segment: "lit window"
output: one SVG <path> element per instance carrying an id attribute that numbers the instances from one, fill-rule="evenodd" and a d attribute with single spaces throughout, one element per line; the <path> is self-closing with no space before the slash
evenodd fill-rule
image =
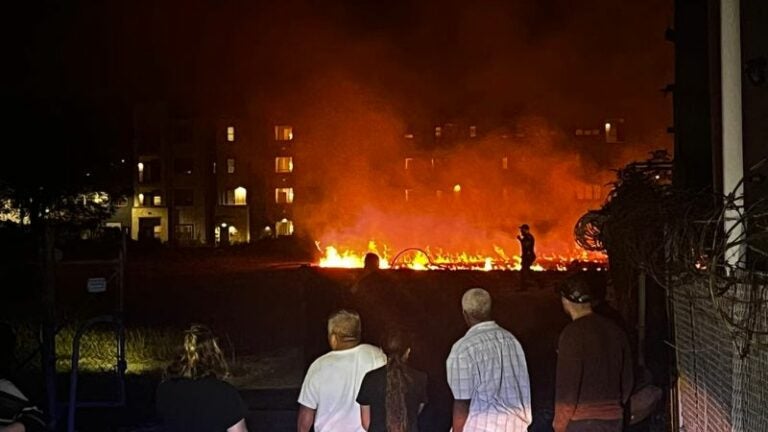
<path id="1" fill-rule="evenodd" d="M 413 190 L 414 189 L 405 189 L 405 201 L 410 201 Z"/>
<path id="2" fill-rule="evenodd" d="M 593 199 L 598 200 L 602 200 L 603 198 L 602 194 L 603 196 L 602 187 L 599 185 L 593 185 Z"/>
<path id="3" fill-rule="evenodd" d="M 460 184 L 456 184 L 455 186 L 454 184 L 453 190 L 456 194 L 460 193 L 462 189 Z"/>
<path id="4" fill-rule="evenodd" d="M 289 173 L 293 171 L 293 164 L 292 157 L 275 157 L 275 173 Z"/>
<path id="5" fill-rule="evenodd" d="M 235 140 L 235 127 L 233 126 L 229 126 L 226 128 L 227 136 L 227 141 L 230 142 L 234 142 Z"/>
<path id="6" fill-rule="evenodd" d="M 404 165 L 406 170 L 412 169 L 413 167 L 413 163 L 414 159 L 412 158 L 405 158 L 404 161 Z"/>
<path id="7" fill-rule="evenodd" d="M 233 174 L 235 171 L 235 159 L 233 158 L 228 158 L 227 161 L 227 173 L 229 174 Z"/>
<path id="8" fill-rule="evenodd" d="M 153 198 L 153 205 L 156 206 L 162 206 L 162 199 L 161 195 L 157 194 L 159 195 L 155 195 L 151 198 Z"/>
<path id="9" fill-rule="evenodd" d="M 140 206 L 144 206 L 145 195 L 143 193 L 139 193 L 138 196 L 139 207 Z"/>
<path id="10" fill-rule="evenodd" d="M 155 225 L 153 228 L 153 233 L 155 238 L 160 238 L 162 234 L 162 226 L 160 225 Z"/>
<path id="11" fill-rule="evenodd" d="M 509 165 L 508 164 L 508 156 L 507 158 L 506 156 L 501 159 L 502 165 L 502 169 L 507 170 L 508 170 Z"/>
<path id="12" fill-rule="evenodd" d="M 276 223 L 275 226 L 276 236 L 288 236 L 293 235 L 294 231 L 293 221 L 284 218 Z"/>
<path id="13" fill-rule="evenodd" d="M 278 125 L 274 127 L 275 135 L 275 141 L 289 141 L 293 140 L 292 126 L 286 125 Z"/>
<path id="14" fill-rule="evenodd" d="M 138 183 L 159 183 L 162 179 L 162 164 L 160 159 L 153 159 L 151 160 L 137 163 L 138 179 Z"/>
<path id="15" fill-rule="evenodd" d="M 597 184 L 590 185 L 582 185 L 576 188 L 576 196 L 577 200 L 582 201 L 600 201 L 604 199 L 604 194 L 602 185 Z"/>
<path id="16" fill-rule="evenodd" d="M 575 134 L 575 135 L 580 136 L 584 135 L 584 130 L 580 129 L 576 129 Z"/>
<path id="17" fill-rule="evenodd" d="M 407 139 L 414 139 L 414 134 L 412 133 L 407 133 L 403 136 Z"/>
<path id="18" fill-rule="evenodd" d="M 469 129 L 469 134 L 470 138 L 475 138 L 477 135 L 477 127 L 475 126 L 470 126 Z"/>
<path id="19" fill-rule="evenodd" d="M 438 126 L 435 127 L 435 131 L 434 133 L 436 138 L 438 138 L 442 136 L 442 127 Z"/>
<path id="20" fill-rule="evenodd" d="M 216 170 L 217 166 L 216 162 L 213 162 L 212 165 L 212 173 L 215 174 L 216 174 L 217 168 Z"/>
<path id="21" fill-rule="evenodd" d="M 276 203 L 283 204 L 281 203 L 287 204 L 292 203 L 294 198 L 294 192 L 292 187 L 286 188 L 275 188 L 275 199 Z"/>
<path id="22" fill-rule="evenodd" d="M 237 187 L 234 191 L 234 204 L 237 205 L 246 205 L 247 203 L 247 190 L 243 187 Z"/>

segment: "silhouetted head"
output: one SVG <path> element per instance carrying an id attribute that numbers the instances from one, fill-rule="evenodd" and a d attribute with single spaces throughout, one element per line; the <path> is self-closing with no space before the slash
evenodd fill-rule
<path id="1" fill-rule="evenodd" d="M 166 369 L 166 378 L 187 378 L 194 379 L 214 376 L 218 378 L 226 376 L 229 372 L 228 367 L 215 335 L 208 327 L 198 324 L 193 324 L 184 333 L 182 351 L 178 358 Z"/>
<path id="2" fill-rule="evenodd" d="M 592 303 L 595 298 L 595 286 L 596 280 L 585 272 L 578 272 L 564 279 L 557 287 L 565 312 L 574 319 L 592 312 Z"/>
<path id="3" fill-rule="evenodd" d="M 339 310 L 330 316 L 328 320 L 328 340 L 332 350 L 339 350 L 351 348 L 359 345 L 361 338 L 361 319 L 357 312 L 349 310 Z"/>
<path id="4" fill-rule="evenodd" d="M 390 361 L 406 361 L 411 351 L 411 341 L 408 334 L 401 329 L 391 329 L 386 334 L 382 342 L 382 349 Z"/>
<path id="5" fill-rule="evenodd" d="M 492 302 L 490 294 L 485 290 L 481 288 L 473 288 L 467 291 L 466 291 L 462 298 L 462 309 L 465 320 L 470 327 L 478 323 L 491 320 L 491 314 Z"/>
<path id="6" fill-rule="evenodd" d="M 528 224 L 521 224 L 519 228 L 522 233 L 526 233 L 530 232 L 530 228 Z"/>
<path id="7" fill-rule="evenodd" d="M 368 271 L 376 270 L 380 269 L 380 259 L 378 255 L 374 253 L 370 252 L 364 256 L 364 269 Z"/>

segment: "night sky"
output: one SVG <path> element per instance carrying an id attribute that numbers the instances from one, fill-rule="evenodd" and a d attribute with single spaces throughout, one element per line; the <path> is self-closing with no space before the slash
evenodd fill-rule
<path id="1" fill-rule="evenodd" d="M 466 118 L 493 122 L 522 115 L 540 115 L 566 126 L 624 116 L 636 134 L 650 140 L 667 140 L 665 129 L 671 122 L 671 103 L 658 91 L 671 81 L 673 47 L 662 39 L 664 30 L 671 24 L 672 6 L 668 0 L 631 1 L 591 0 L 577 3 L 563 0 L 515 1 L 285 1 L 186 1 L 89 2 L 75 1 L 15 2 L 4 12 L 10 63 L 12 122 L 28 130 L 46 123 L 46 136 L 38 135 L 40 144 L 62 150 L 50 141 L 69 142 L 68 149 L 124 148 L 130 142 L 131 110 L 139 102 L 166 101 L 180 113 L 288 118 L 317 88 L 333 81 L 349 81 L 384 99 L 407 121 L 435 122 Z M 28 142 L 34 138 L 23 132 L 10 138 Z"/>

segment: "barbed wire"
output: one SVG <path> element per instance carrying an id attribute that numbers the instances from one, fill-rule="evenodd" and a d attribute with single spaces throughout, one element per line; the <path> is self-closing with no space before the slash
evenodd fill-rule
<path id="1" fill-rule="evenodd" d="M 711 301 L 724 325 L 728 328 L 740 355 L 747 356 L 752 342 L 768 346 L 768 219 L 768 201 L 764 199 L 745 205 L 745 196 L 740 192 L 746 180 L 765 165 L 765 160 L 754 166 L 733 190 L 726 194 L 696 193 L 673 187 L 671 180 L 671 160 L 664 154 L 657 151 L 649 161 L 631 164 L 618 171 L 611 193 L 601 209 L 588 212 L 577 222 L 574 231 L 577 243 L 586 250 L 607 252 L 610 257 L 620 257 L 650 276 L 661 286 L 673 293 Z M 675 288 L 692 284 L 706 288 L 699 295 Z M 741 251 L 738 261 L 729 258 L 733 251 Z"/>

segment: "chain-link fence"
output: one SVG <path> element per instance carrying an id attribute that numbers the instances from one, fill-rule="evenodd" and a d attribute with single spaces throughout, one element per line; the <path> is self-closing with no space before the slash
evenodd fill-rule
<path id="1" fill-rule="evenodd" d="M 145 327 L 129 328 L 125 330 L 126 346 L 126 357 L 129 373 L 157 372 L 162 370 L 177 353 L 181 338 L 181 331 L 168 328 L 157 329 Z M 83 373 L 113 373 L 117 365 L 117 354 L 118 346 L 114 326 L 99 324 L 86 331 L 80 341 L 79 368 Z M 40 367 L 40 354 L 39 329 L 29 325 L 12 326 L 17 338 L 14 357 L 14 369 L 20 373 L 37 372 Z M 56 364 L 58 373 L 68 373 L 71 369 L 73 341 L 78 323 L 73 323 L 58 329 L 56 336 Z"/>
<path id="2" fill-rule="evenodd" d="M 709 284 L 699 282 L 678 287 L 674 290 L 673 303 L 677 353 L 680 429 L 687 432 L 730 431 L 768 431 L 768 349 L 768 337 L 760 332 L 745 333 L 732 324 L 747 316 L 752 320 L 751 328 L 764 329 L 768 321 L 768 310 L 747 310 L 757 305 L 764 305 L 765 301 L 756 301 L 755 296 L 765 296 L 768 289 L 764 286 L 747 286 L 736 289 L 728 299 L 714 298 Z"/>

